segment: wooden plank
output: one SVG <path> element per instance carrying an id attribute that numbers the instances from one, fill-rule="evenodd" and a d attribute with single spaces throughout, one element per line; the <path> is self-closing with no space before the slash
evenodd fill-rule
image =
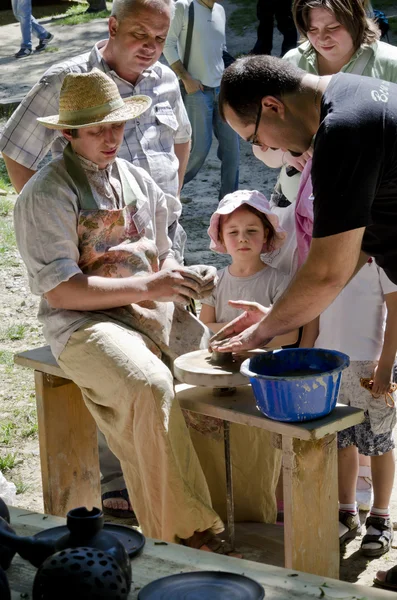
<path id="1" fill-rule="evenodd" d="M 51 352 L 50 346 L 45 346 L 13 355 L 15 364 L 33 369 L 38 371 L 70 380 L 70 378 L 62 371 Z"/>
<path id="2" fill-rule="evenodd" d="M 256 407 L 252 391 L 250 385 L 238 387 L 236 392 L 232 397 L 213 396 L 212 388 L 191 386 L 187 384 L 176 384 L 176 393 L 181 406 L 186 409 L 198 413 L 216 417 L 232 422 L 260 427 L 273 432 L 304 440 L 318 439 L 362 422 L 364 418 L 363 412 L 359 409 L 338 404 L 336 408 L 328 417 L 305 423 L 284 423 L 268 419 L 261 414 Z M 16 354 L 14 358 L 16 364 L 27 367 L 52 375 L 69 379 L 58 365 L 48 346 Z"/>
<path id="3" fill-rule="evenodd" d="M 251 386 L 241 386 L 237 388 L 236 393 L 232 396 L 214 396 L 211 388 L 196 387 L 185 384 L 176 385 L 176 393 L 180 406 L 187 410 L 233 422 L 262 428 L 268 431 L 303 440 L 316 440 L 364 421 L 364 414 L 362 410 L 344 405 L 338 404 L 332 413 L 324 418 L 302 423 L 286 423 L 269 419 L 260 413 L 256 406 Z"/>
<path id="4" fill-rule="evenodd" d="M 335 591 L 344 592 L 343 597 L 349 600 L 365 599 L 370 600 L 396 600 L 395 593 L 338 581 L 265 564 L 208 553 L 173 544 L 157 545 L 155 540 L 147 539 L 143 554 L 132 561 L 133 583 L 128 600 L 137 600 L 139 590 L 148 583 L 161 577 L 182 572 L 201 570 L 224 571 L 243 574 L 254 579 L 264 586 L 267 600 L 284 600 L 291 598 L 306 600 L 317 599 L 323 596 L 322 589 L 328 593 Z M 38 514 L 11 508 L 11 522 L 19 535 L 32 535 L 42 530 L 62 524 L 64 520 L 48 517 Z M 17 556 L 7 573 L 13 591 L 12 600 L 20 600 L 22 594 L 31 594 L 36 569 Z M 325 582 L 327 587 L 322 587 Z"/>
<path id="5" fill-rule="evenodd" d="M 63 380 L 65 385 L 54 387 L 46 374 L 35 371 L 35 381 L 41 467 L 43 487 L 44 509 L 47 514 L 65 516 L 70 509 L 80 506 L 100 506 L 100 479 L 96 423 L 84 404 L 79 387 L 67 380 Z"/>
<path id="6" fill-rule="evenodd" d="M 337 473 L 337 452 L 336 433 L 322 439 L 309 442 L 283 437 L 284 526 L 285 567 L 333 578 L 339 578 L 338 498 Z"/>

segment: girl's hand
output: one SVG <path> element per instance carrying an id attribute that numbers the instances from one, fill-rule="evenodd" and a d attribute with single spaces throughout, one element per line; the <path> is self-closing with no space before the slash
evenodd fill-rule
<path id="1" fill-rule="evenodd" d="M 295 167 L 298 171 L 302 172 L 304 169 L 307 162 L 312 158 L 313 153 L 313 149 L 311 146 L 308 150 L 299 156 L 296 157 L 291 155 L 290 152 L 285 152 L 283 156 L 283 164 L 287 164 Z"/>
<path id="2" fill-rule="evenodd" d="M 382 366 L 377 365 L 374 371 L 372 391 L 373 394 L 381 396 L 389 392 L 390 385 L 392 382 L 392 368 L 382 368 Z"/>
<path id="3" fill-rule="evenodd" d="M 232 352 L 253 348 L 258 346 L 253 346 L 245 347 L 245 341 L 243 345 L 241 336 L 235 336 L 238 334 L 247 333 L 249 338 L 250 336 L 248 331 L 252 326 L 256 326 L 268 313 L 271 310 L 255 302 L 241 301 L 229 301 L 229 306 L 246 311 L 233 320 L 224 327 L 215 335 L 210 340 L 210 348 L 222 352 Z M 234 350 L 229 349 L 230 344 L 237 342 L 238 349 Z M 250 344 L 254 343 L 254 339 L 250 339 Z M 235 335 L 230 339 L 225 339 Z"/>

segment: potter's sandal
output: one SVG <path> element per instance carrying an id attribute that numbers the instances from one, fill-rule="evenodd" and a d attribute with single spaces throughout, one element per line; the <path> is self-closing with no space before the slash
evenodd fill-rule
<path id="1" fill-rule="evenodd" d="M 341 546 L 354 539 L 357 535 L 361 534 L 361 525 L 358 513 L 354 514 L 347 512 L 339 511 L 339 542 Z"/>
<path id="2" fill-rule="evenodd" d="M 235 552 L 232 547 L 229 543 L 218 536 L 214 534 L 209 531 L 203 532 L 196 532 L 189 538 L 185 540 L 181 540 L 182 544 L 191 548 L 198 549 L 202 549 L 205 545 L 212 552 L 217 554 L 228 555 L 233 555 Z M 238 557 L 242 557 L 239 554 Z"/>
<path id="3" fill-rule="evenodd" d="M 102 501 L 102 510 L 104 514 L 115 518 L 128 519 L 136 519 L 136 516 L 134 512 L 131 507 L 128 492 L 126 488 L 119 490 L 115 490 L 108 492 L 103 493 L 101 497 Z M 110 507 L 104 505 L 104 500 L 108 499 L 121 499 L 125 500 L 128 504 L 130 508 L 128 509 L 121 509 Z"/>
<path id="4" fill-rule="evenodd" d="M 393 526 L 390 518 L 386 518 L 375 516 L 369 516 L 366 520 L 366 528 L 371 532 L 364 535 L 361 545 L 361 553 L 366 556 L 371 557 L 378 557 L 389 551 L 393 540 Z"/>

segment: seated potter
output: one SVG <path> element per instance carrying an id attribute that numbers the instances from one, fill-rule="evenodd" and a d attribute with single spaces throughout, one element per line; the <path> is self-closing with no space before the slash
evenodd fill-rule
<path id="1" fill-rule="evenodd" d="M 40 119 L 43 126 L 60 129 L 69 142 L 62 157 L 51 162 L 30 179 L 21 192 L 15 207 L 15 224 L 18 247 L 27 268 L 32 292 L 40 296 L 39 320 L 43 323 L 45 336 L 61 368 L 81 389 L 84 400 L 111 449 L 120 461 L 131 501 L 145 535 L 169 541 L 183 541 L 190 546 L 224 552 L 229 550 L 217 536 L 225 527 L 213 508 L 207 484 L 174 393 L 173 376 L 168 366 L 177 355 L 208 346 L 209 330 L 186 311 L 183 304 L 212 290 L 215 271 L 204 267 L 183 268 L 175 262 L 167 232 L 167 210 L 164 194 L 145 171 L 117 158 L 126 120 L 136 118 L 150 106 L 150 98 L 137 96 L 122 100 L 114 83 L 96 68 L 89 73 L 67 75 L 61 88 L 59 115 Z"/>

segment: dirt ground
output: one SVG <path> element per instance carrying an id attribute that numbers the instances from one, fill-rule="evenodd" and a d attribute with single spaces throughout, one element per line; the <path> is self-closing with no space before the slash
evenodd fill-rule
<path id="1" fill-rule="evenodd" d="M 44 341 L 36 316 L 38 301 L 29 291 L 24 267 L 16 249 L 12 224 L 12 207 L 16 196 L 0 196 L 0 399 L 1 405 L 0 428 L 0 469 L 8 479 L 15 482 L 18 490 L 17 505 L 30 510 L 43 511 L 33 380 L 33 372 L 13 366 L 12 356 L 16 352 L 42 345 Z M 54 34 L 53 52 L 32 57 L 16 63 L 12 56 L 19 46 L 19 26 L 14 24 L 1 27 L 0 68 L 0 101 L 25 94 L 47 67 L 67 57 L 90 49 L 95 41 L 106 36 L 106 20 L 99 20 L 71 28 L 57 26 L 56 20 L 43 20 Z M 204 167 L 195 180 L 185 186 L 182 194 L 185 199 L 182 222 L 188 234 L 187 260 L 190 264 L 199 263 L 214 264 L 220 267 L 227 263 L 224 258 L 209 251 L 206 231 L 210 217 L 217 204 L 220 174 L 220 165 L 216 155 L 215 141 Z M 359 540 L 350 544 L 341 560 L 341 579 L 370 586 L 376 570 L 397 564 L 397 546 L 383 558 L 371 560 L 360 556 Z M 269 195 L 276 180 L 277 172 L 266 168 L 253 157 L 250 145 L 241 142 L 240 188 L 258 189 Z M 228 49 L 233 54 L 248 52 L 256 42 L 254 23 L 241 37 L 228 30 Z M 397 522 L 397 490 L 394 489 L 391 508 L 393 520 Z M 274 55 L 280 53 L 280 37 L 275 29 Z M 235 9 L 235 5 L 227 0 L 223 2 L 228 16 Z M 388 14 L 397 14 L 397 6 L 389 4 Z M 0 131 L 4 124 L 4 119 L 0 123 Z"/>

